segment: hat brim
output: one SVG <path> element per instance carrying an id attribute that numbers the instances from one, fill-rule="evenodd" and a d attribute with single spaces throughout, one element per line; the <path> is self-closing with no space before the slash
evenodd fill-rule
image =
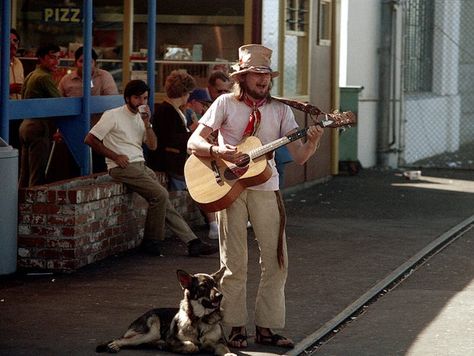
<path id="1" fill-rule="evenodd" d="M 229 74 L 230 78 L 236 77 L 243 74 L 249 73 L 249 72 L 261 74 L 271 74 L 271 77 L 274 78 L 280 75 L 278 71 L 272 71 L 272 70 L 268 68 L 250 67 L 251 68 L 247 68 L 236 71 Z"/>

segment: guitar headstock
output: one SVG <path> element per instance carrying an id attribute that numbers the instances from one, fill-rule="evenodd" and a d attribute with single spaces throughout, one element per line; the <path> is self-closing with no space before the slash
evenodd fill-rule
<path id="1" fill-rule="evenodd" d="M 349 127 L 354 126 L 357 122 L 357 117 L 353 112 L 349 111 L 343 112 L 336 111 L 330 114 L 322 114 L 324 115 L 323 119 L 318 122 L 319 125 L 324 128 L 326 127 L 333 128 L 338 128 Z"/>

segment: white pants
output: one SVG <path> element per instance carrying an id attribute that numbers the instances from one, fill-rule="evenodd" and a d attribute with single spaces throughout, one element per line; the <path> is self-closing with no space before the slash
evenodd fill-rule
<path id="1" fill-rule="evenodd" d="M 223 295 L 222 307 L 224 324 L 228 326 L 245 326 L 248 320 L 247 304 L 246 303 L 248 256 L 247 235 L 247 223 L 250 219 L 259 247 L 261 273 L 255 307 L 255 324 L 261 327 L 272 328 L 283 328 L 285 321 L 285 295 L 284 291 L 288 270 L 288 262 L 286 240 L 285 234 L 283 232 L 283 252 L 284 262 L 282 267 L 278 266 L 277 251 L 280 226 L 280 213 L 277 200 L 277 193 L 273 191 L 259 191 L 246 189 L 229 208 L 221 211 L 217 214 L 220 232 L 220 248 L 221 264 L 227 267 L 221 283 Z"/>

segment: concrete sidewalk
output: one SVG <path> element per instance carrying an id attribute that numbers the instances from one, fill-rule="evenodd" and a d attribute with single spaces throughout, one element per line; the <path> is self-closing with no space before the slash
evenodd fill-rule
<path id="1" fill-rule="evenodd" d="M 471 229 L 439 253 L 432 257 L 395 288 L 365 309 L 364 313 L 353 320 L 336 333 L 334 337 L 322 345 L 311 354 L 324 356 L 367 355 L 409 355 L 413 356 L 436 355 L 465 356 L 474 354 L 474 261 L 472 257 L 474 252 L 474 229 Z"/>
<path id="2" fill-rule="evenodd" d="M 363 170 L 356 176 L 338 176 L 325 183 L 317 184 L 302 190 L 285 192 L 288 221 L 287 229 L 290 267 L 287 289 L 287 324 L 282 333 L 299 342 L 318 329 L 412 256 L 449 229 L 474 214 L 474 178 L 471 171 L 423 171 L 423 177 L 418 181 L 406 181 L 398 171 Z M 170 238 L 164 251 L 165 258 L 150 257 L 135 251 L 88 266 L 71 275 L 20 275 L 0 280 L 0 355 L 93 355 L 96 344 L 120 335 L 133 320 L 147 309 L 164 306 L 176 306 L 182 294 L 175 277 L 177 267 L 191 272 L 214 272 L 219 266 L 218 256 L 199 258 L 188 258 L 183 244 Z M 249 236 L 250 254 L 248 300 L 250 315 L 253 309 L 259 270 L 255 243 L 250 232 Z M 250 338 L 250 347 L 239 354 L 283 354 L 285 350 L 256 346 Z M 122 350 L 121 355 L 158 354 L 153 350 Z M 250 334 L 254 333 L 252 316 L 247 324 Z M 401 335 L 392 330 L 393 343 Z M 342 354 L 358 354 L 346 349 Z"/>

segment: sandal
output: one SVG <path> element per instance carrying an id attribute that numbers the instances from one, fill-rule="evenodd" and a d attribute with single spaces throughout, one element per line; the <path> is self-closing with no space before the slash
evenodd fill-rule
<path id="1" fill-rule="evenodd" d="M 233 328 L 230 335 L 228 340 L 227 343 L 229 347 L 238 348 L 245 348 L 248 346 L 247 339 L 247 333 L 245 328 Z"/>
<path id="2" fill-rule="evenodd" d="M 256 327 L 255 343 L 261 344 L 264 345 L 275 346 L 289 349 L 294 348 L 294 342 L 289 339 L 281 335 L 272 333 L 270 329 L 268 329 L 270 335 L 263 335 L 260 330 L 265 328 Z"/>

